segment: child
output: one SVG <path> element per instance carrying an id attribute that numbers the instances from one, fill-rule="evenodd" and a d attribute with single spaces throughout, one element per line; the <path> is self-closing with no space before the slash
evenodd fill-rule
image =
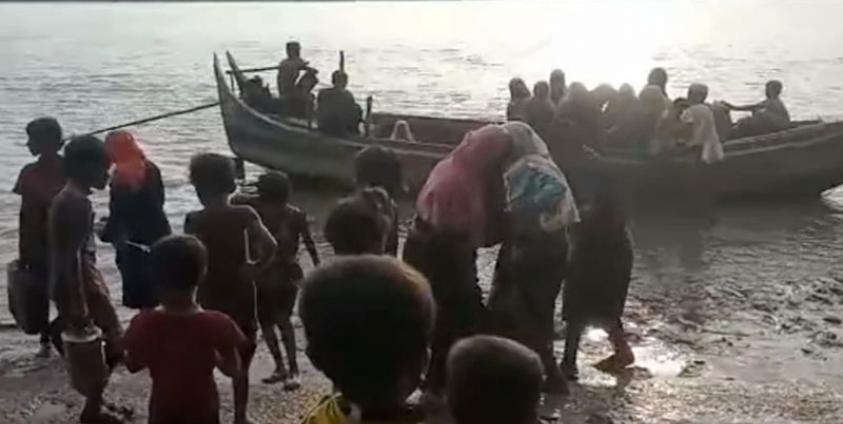
<path id="1" fill-rule="evenodd" d="M 38 302 L 40 315 L 39 320 L 42 327 L 40 342 L 41 346 L 37 356 L 44 358 L 50 355 L 50 337 L 47 323 L 49 319 L 48 273 L 47 218 L 50 205 L 54 197 L 65 185 L 63 157 L 58 153 L 63 144 L 62 137 L 62 130 L 58 122 L 52 118 L 39 118 L 30 122 L 26 127 L 28 137 L 27 146 L 31 154 L 39 159 L 23 167 L 12 192 L 21 196 L 21 207 L 19 217 L 19 250 L 20 268 L 27 271 L 38 284 L 42 285 Z"/>
<path id="2" fill-rule="evenodd" d="M 355 181 L 359 191 L 368 188 L 380 188 L 384 190 L 388 197 L 383 206 L 383 212 L 392 221 L 387 230 L 387 238 L 384 252 L 396 257 L 398 250 L 398 227 L 399 223 L 398 214 L 398 208 L 395 200 L 400 193 L 404 192 L 403 170 L 399 159 L 394 151 L 380 146 L 370 146 L 358 153 L 354 160 L 355 174 Z"/>
<path id="3" fill-rule="evenodd" d="M 212 370 L 217 368 L 225 375 L 235 378 L 241 371 L 238 347 L 249 342 L 232 320 L 222 313 L 203 310 L 196 302 L 196 288 L 206 271 L 207 253 L 201 242 L 193 236 L 169 236 L 156 243 L 152 248 L 150 261 L 153 275 L 159 289 L 161 309 L 143 311 L 133 318 L 124 338 L 127 368 L 134 373 L 149 367 L 153 383 L 149 406 L 149 424 L 219 424 L 219 400 Z"/>
<path id="4" fill-rule="evenodd" d="M 208 153 L 195 156 L 190 161 L 190 179 L 204 208 L 187 214 L 184 227 L 186 233 L 196 235 L 205 245 L 208 251 L 208 273 L 198 287 L 198 301 L 203 308 L 223 312 L 233 319 L 250 342 L 242 345 L 239 353 L 243 364 L 243 372 L 233 379 L 235 424 L 248 424 L 246 414 L 248 399 L 248 372 L 255 349 L 257 328 L 255 279 L 270 264 L 275 252 L 276 244 L 273 238 L 253 209 L 247 206 L 230 205 L 229 198 L 236 189 L 234 164 L 231 159 L 221 155 Z M 258 258 L 253 262 L 250 254 L 254 249 Z"/>
<path id="5" fill-rule="evenodd" d="M 290 320 L 298 293 L 298 284 L 304 275 L 297 258 L 300 241 L 304 244 L 315 267 L 321 263 L 310 230 L 307 215 L 300 209 L 288 203 L 291 190 L 291 184 L 286 174 L 279 172 L 269 172 L 260 176 L 257 184 L 259 193 L 257 197 L 238 196 L 233 202 L 252 206 L 273 235 L 278 245 L 278 249 L 270 267 L 257 278 L 257 308 L 258 318 L 264 338 L 276 364 L 276 368 L 272 375 L 262 381 L 267 384 L 283 382 L 285 390 L 296 390 L 300 386 L 295 333 Z M 275 325 L 279 327 L 289 366 L 289 373 L 284 364 L 274 329 Z"/>
<path id="6" fill-rule="evenodd" d="M 110 301 L 109 292 L 101 274 L 96 267 L 96 248 L 93 237 L 94 225 L 94 211 L 89 197 L 93 189 L 105 189 L 109 178 L 108 172 L 110 164 L 102 142 L 92 135 L 72 139 L 66 148 L 65 171 L 67 178 L 66 186 L 54 197 L 48 216 L 48 226 L 50 258 L 50 279 L 51 297 L 55 302 L 60 325 L 55 327 L 73 336 L 89 334 L 94 325 L 102 331 L 105 344 L 105 354 L 107 363 L 113 367 L 120 361 L 121 352 L 117 346 L 122 330 L 114 308 Z M 102 411 L 104 384 L 93 392 L 85 393 L 86 401 L 80 420 L 84 424 L 120 422 L 116 418 Z M 86 370 L 77 370 L 79 374 L 84 374 Z"/>
<path id="7" fill-rule="evenodd" d="M 418 387 L 428 360 L 428 352 L 434 315 L 433 301 L 428 284 L 422 276 L 407 265 L 391 257 L 370 255 L 340 259 L 311 273 L 304 282 L 300 310 L 308 343 L 306 352 L 312 363 L 332 381 L 339 393 L 324 400 L 305 416 L 302 424 L 374 423 L 420 422 L 424 417 L 407 404 L 407 399 Z"/>
<path id="8" fill-rule="evenodd" d="M 474 336 L 457 342 L 449 353 L 447 367 L 447 403 L 456 424 L 538 424 L 537 410 L 541 394 L 543 370 L 540 359 L 533 351 L 511 340 L 490 336 Z"/>
<path id="9" fill-rule="evenodd" d="M 597 192 L 592 206 L 583 213 L 583 220 L 576 233 L 569 275 L 563 291 L 563 316 L 568 325 L 564 355 L 561 367 L 564 374 L 570 379 L 576 380 L 578 376 L 576 361 L 580 338 L 586 326 L 590 324 L 599 325 L 607 331 L 615 353 L 595 366 L 604 372 L 617 372 L 634 362 L 634 355 L 625 338 L 621 319 L 627 295 L 633 262 L 632 243 L 626 227 L 626 218 L 615 190 L 604 181 Z"/>
<path id="10" fill-rule="evenodd" d="M 390 228 L 393 224 L 388 209 L 391 201 L 385 191 L 379 188 L 366 188 L 349 197 L 342 199 L 328 217 L 323 231 L 325 236 L 337 255 L 385 254 Z"/>

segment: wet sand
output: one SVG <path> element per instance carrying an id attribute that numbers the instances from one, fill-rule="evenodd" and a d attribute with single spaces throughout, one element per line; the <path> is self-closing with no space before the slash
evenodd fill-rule
<path id="1" fill-rule="evenodd" d="M 839 423 L 843 412 L 843 326 L 839 323 L 843 312 L 843 274 L 809 281 L 791 281 L 780 286 L 770 285 L 765 289 L 748 291 L 730 284 L 705 286 L 697 292 L 692 284 L 670 297 L 640 290 L 642 279 L 636 276 L 626 312 L 627 330 L 639 362 L 620 376 L 608 376 L 589 366 L 611 352 L 602 330 L 592 330 L 585 336 L 580 361 L 581 381 L 572 385 L 571 397 L 545 399 L 541 415 L 559 418 L 564 423 L 813 423 Z M 8 328 L 0 333 L 0 423 L 73 423 L 82 403 L 80 397 L 69 388 L 62 362 L 57 358 L 41 360 L 31 357 L 37 346 L 34 338 L 24 338 Z M 286 393 L 281 386 L 259 383 L 273 368 L 265 347 L 261 345 L 253 369 L 251 416 L 256 424 L 290 424 L 298 422 L 303 414 L 330 390 L 330 385 L 309 363 L 301 350 L 299 359 L 303 366 L 303 389 Z M 147 373 L 130 375 L 123 369 L 116 371 L 108 391 L 110 401 L 135 409 L 131 422 L 144 423 L 149 384 Z M 224 421 L 230 421 L 231 400 L 229 384 L 220 377 Z M 487 276 L 494 262 L 494 249 L 482 253 L 479 262 L 481 273 Z M 560 356 L 563 345 L 560 340 L 555 348 Z"/>

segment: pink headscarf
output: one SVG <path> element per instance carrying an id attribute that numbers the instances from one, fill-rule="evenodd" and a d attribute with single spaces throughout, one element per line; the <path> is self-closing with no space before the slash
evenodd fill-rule
<path id="1" fill-rule="evenodd" d="M 496 125 L 488 125 L 475 131 L 469 132 L 451 154 L 436 165 L 429 176 L 417 199 L 416 205 L 418 216 L 437 231 L 468 237 L 478 246 L 487 246 L 496 243 L 496 235 L 488 229 L 494 226 L 495 215 L 503 210 L 504 194 L 501 167 L 512 146 L 512 138 L 506 130 Z"/>
<path id="2" fill-rule="evenodd" d="M 146 177 L 146 159 L 143 151 L 135 140 L 130 132 L 122 130 L 118 130 L 108 134 L 105 141 L 105 148 L 109 158 L 115 167 L 115 171 L 112 177 L 112 181 L 115 186 L 136 190 L 142 186 Z"/>

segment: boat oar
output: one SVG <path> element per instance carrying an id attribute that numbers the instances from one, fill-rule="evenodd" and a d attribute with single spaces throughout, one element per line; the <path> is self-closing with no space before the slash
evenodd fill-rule
<path id="1" fill-rule="evenodd" d="M 345 70 L 345 55 L 343 50 L 340 50 L 339 53 L 339 70 L 342 72 L 346 71 Z"/>
<path id="2" fill-rule="evenodd" d="M 167 118 L 190 113 L 218 106 L 219 102 L 217 101 L 181 110 L 165 113 L 142 119 L 116 125 L 105 128 L 99 129 L 85 133 L 78 136 L 87 136 L 99 134 L 105 132 L 111 131 L 126 127 L 139 125 Z M 75 135 L 65 139 L 65 141 L 73 137 L 78 137 Z"/>

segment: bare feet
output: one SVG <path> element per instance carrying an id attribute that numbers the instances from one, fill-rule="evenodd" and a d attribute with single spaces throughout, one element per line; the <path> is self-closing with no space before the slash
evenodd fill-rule
<path id="1" fill-rule="evenodd" d="M 595 364 L 594 367 L 603 372 L 611 374 L 618 374 L 635 361 L 630 351 L 629 354 L 614 354 Z"/>
<path id="2" fill-rule="evenodd" d="M 276 370 L 275 372 L 268 377 L 261 380 L 265 384 L 274 384 L 284 382 L 288 377 L 287 372 L 283 371 Z"/>
<path id="3" fill-rule="evenodd" d="M 39 351 L 35 354 L 36 358 L 38 358 L 45 359 L 50 357 L 52 349 L 49 343 L 42 343 L 40 346 Z"/>
<path id="4" fill-rule="evenodd" d="M 285 391 L 294 391 L 298 390 L 301 386 L 301 382 L 298 373 L 293 373 L 284 381 L 284 385 L 283 387 Z"/>

